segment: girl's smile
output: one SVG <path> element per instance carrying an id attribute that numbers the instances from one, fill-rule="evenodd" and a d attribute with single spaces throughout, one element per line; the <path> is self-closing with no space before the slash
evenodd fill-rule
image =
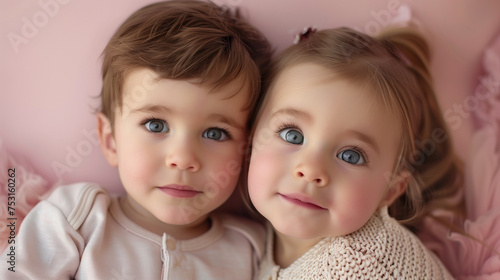
<path id="1" fill-rule="evenodd" d="M 288 194 L 279 194 L 280 197 L 289 202 L 298 206 L 313 210 L 327 210 L 326 208 L 322 207 L 313 199 L 307 196 L 303 195 L 299 193 L 290 193 Z"/>

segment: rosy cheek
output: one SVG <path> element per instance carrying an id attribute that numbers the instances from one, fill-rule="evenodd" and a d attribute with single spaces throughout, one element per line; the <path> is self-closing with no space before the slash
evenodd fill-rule
<path id="1" fill-rule="evenodd" d="M 123 165 L 119 168 L 123 171 L 127 173 L 124 175 L 134 180 L 140 180 L 151 179 L 151 171 L 156 170 L 154 166 L 156 164 L 161 164 L 158 153 L 156 154 L 146 147 L 140 145 L 136 146 L 123 147 L 124 149 L 121 154 L 121 159 L 119 164 Z"/>
<path id="2" fill-rule="evenodd" d="M 260 152 L 257 154 L 252 155 L 249 172 L 248 179 L 249 192 L 255 195 L 264 193 L 268 191 L 275 184 L 276 180 L 276 176 L 279 176 L 279 173 L 277 169 L 279 167 L 279 163 L 276 162 L 276 158 L 273 154 L 264 152 Z"/>
<path id="3" fill-rule="evenodd" d="M 382 191 L 379 186 L 379 182 L 376 180 L 366 180 L 369 178 L 361 178 L 363 179 L 354 180 L 347 182 L 340 183 L 347 187 L 342 189 L 342 193 L 337 193 L 338 200 L 334 201 L 337 203 L 338 209 L 342 209 L 342 223 L 354 230 L 365 222 L 376 210 L 378 206 Z"/>

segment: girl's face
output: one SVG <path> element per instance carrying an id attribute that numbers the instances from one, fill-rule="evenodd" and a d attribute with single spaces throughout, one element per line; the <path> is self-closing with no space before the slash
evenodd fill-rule
<path id="1" fill-rule="evenodd" d="M 186 225 L 201 221 L 213 210 L 225 202 L 233 191 L 239 177 L 244 150 L 243 146 L 247 136 L 245 128 L 249 112 L 244 110 L 249 94 L 238 81 L 212 92 L 210 87 L 181 80 L 158 80 L 154 72 L 144 69 L 132 72 L 125 80 L 122 110 L 115 113 L 114 134 L 106 136 L 103 141 L 108 142 L 107 157 L 110 163 L 118 167 L 122 183 L 128 195 L 129 204 L 138 215 L 142 216 L 145 224 L 164 223 L 174 225 Z M 234 94 L 240 88 L 242 92 Z"/>
<path id="2" fill-rule="evenodd" d="M 403 179 L 389 183 L 400 147 L 401 131 L 395 118 L 374 98 L 370 88 L 365 88 L 336 77 L 330 70 L 314 64 L 300 64 L 284 71 L 276 80 L 255 130 L 249 173 L 249 191 L 250 197 L 257 210 L 270 221 L 279 233 L 296 238 L 307 239 L 344 235 L 355 231 L 365 224 L 378 208 L 393 201 L 404 188 Z"/>

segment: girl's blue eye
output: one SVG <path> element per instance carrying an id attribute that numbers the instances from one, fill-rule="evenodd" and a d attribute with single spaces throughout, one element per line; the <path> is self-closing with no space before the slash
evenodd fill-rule
<path id="1" fill-rule="evenodd" d="M 155 119 L 154 120 L 150 120 L 144 124 L 147 130 L 154 133 L 165 133 L 169 131 L 169 129 L 167 125 L 164 121 Z"/>
<path id="2" fill-rule="evenodd" d="M 304 136 L 298 130 L 292 129 L 283 129 L 279 134 L 281 138 L 287 142 L 292 144 L 299 145 L 303 144 L 304 138 Z"/>
<path id="3" fill-rule="evenodd" d="M 228 132 L 223 129 L 217 128 L 210 128 L 203 132 L 203 137 L 206 138 L 218 141 L 223 141 L 229 139 L 229 137 Z"/>
<path id="4" fill-rule="evenodd" d="M 354 150 L 349 149 L 343 151 L 338 154 L 337 153 L 337 158 L 338 158 L 348 163 L 355 165 L 361 165 L 365 163 L 365 160 L 363 156 L 358 152 Z"/>

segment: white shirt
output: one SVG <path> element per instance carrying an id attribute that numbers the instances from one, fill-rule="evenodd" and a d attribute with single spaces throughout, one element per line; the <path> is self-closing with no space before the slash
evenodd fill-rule
<path id="1" fill-rule="evenodd" d="M 119 280 L 142 279 L 253 279 L 264 250 L 265 236 L 264 228 L 255 222 L 226 215 L 210 215 L 211 225 L 209 231 L 196 238 L 188 240 L 176 240 L 166 234 L 159 236 L 137 225 L 125 216 L 116 197 L 110 197 L 104 188 L 92 183 L 78 183 L 57 188 L 46 201 L 40 202 L 25 218 L 16 237 L 16 250 L 15 273 L 6 269 L 7 251 L 0 256 L 0 261 L 4 267 L 0 272 L 0 279 L 115 279 Z"/>

